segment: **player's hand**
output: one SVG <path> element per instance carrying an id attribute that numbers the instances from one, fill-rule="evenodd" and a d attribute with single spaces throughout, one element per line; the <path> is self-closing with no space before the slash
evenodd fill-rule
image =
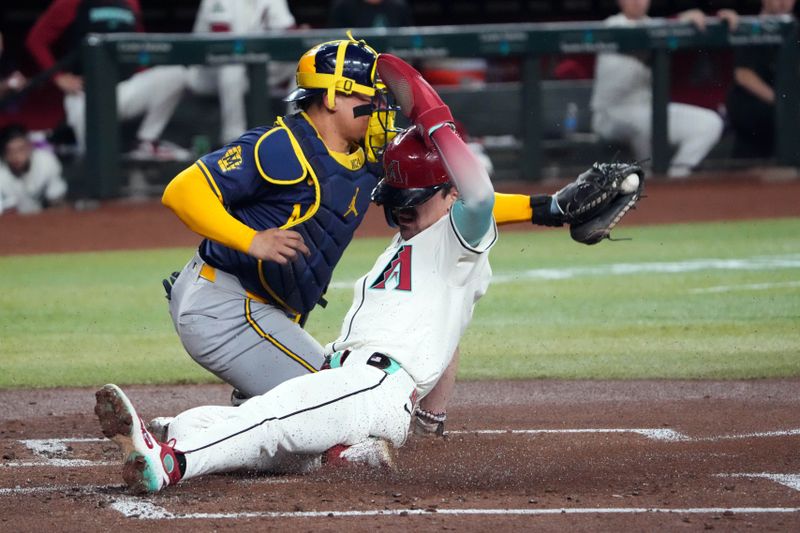
<path id="1" fill-rule="evenodd" d="M 61 73 L 54 77 L 54 82 L 64 93 L 73 94 L 83 91 L 83 77 L 68 73 Z"/>
<path id="2" fill-rule="evenodd" d="M 705 31 L 706 27 L 706 17 L 704 13 L 699 9 L 694 8 L 683 12 L 678 15 L 678 19 L 684 22 L 688 22 L 692 24 L 700 31 Z"/>
<path id="3" fill-rule="evenodd" d="M 310 251 L 304 242 L 303 238 L 298 232 L 290 230 L 283 230 L 274 228 L 258 232 L 251 243 L 247 252 L 252 256 L 265 261 L 271 261 L 283 265 L 298 258 L 298 254 L 302 254 L 306 256 L 310 256 Z"/>
<path id="4" fill-rule="evenodd" d="M 738 13 L 734 10 L 730 9 L 722 9 L 717 12 L 716 16 L 727 23 L 730 31 L 734 31 L 738 26 L 739 21 L 739 17 Z"/>

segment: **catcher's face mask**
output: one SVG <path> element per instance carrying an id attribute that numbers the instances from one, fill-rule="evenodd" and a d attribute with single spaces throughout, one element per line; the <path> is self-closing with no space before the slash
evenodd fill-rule
<path id="1" fill-rule="evenodd" d="M 379 81 L 376 84 L 376 92 L 370 104 L 354 108 L 354 114 L 359 117 L 359 107 L 362 114 L 369 114 L 370 118 L 365 139 L 365 148 L 370 162 L 376 162 L 380 160 L 388 145 L 402 129 L 397 127 L 395 121 L 399 107 L 395 104 L 392 96 L 384 84 Z"/>

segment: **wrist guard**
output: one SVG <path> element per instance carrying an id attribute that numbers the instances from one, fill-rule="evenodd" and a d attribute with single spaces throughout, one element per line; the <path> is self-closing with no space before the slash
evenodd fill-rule
<path id="1" fill-rule="evenodd" d="M 532 223 L 538 225 L 553 227 L 558 227 L 563 226 L 564 222 L 563 214 L 553 214 L 550 209 L 553 196 L 542 194 L 530 196 L 530 204 L 532 211 Z"/>

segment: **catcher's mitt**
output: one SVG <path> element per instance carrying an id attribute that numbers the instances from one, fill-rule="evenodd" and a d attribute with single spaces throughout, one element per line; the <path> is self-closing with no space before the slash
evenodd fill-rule
<path id="1" fill-rule="evenodd" d="M 640 198 L 644 187 L 644 172 L 638 164 L 620 163 L 595 163 L 589 170 L 581 174 L 576 181 L 568 185 L 556 193 L 553 198 L 553 204 L 560 212 L 563 222 L 569 224 L 571 237 L 576 241 L 589 245 L 595 244 L 608 237 L 612 229 Z"/>
<path id="2" fill-rule="evenodd" d="M 539 194 L 531 195 L 530 202 L 532 213 L 531 223 L 545 226 L 558 227 L 569 224 L 573 240 L 587 244 L 594 244 L 607 237 L 611 230 L 627 211 L 633 207 L 640 198 L 643 191 L 644 172 L 637 163 L 595 163 L 591 168 L 553 195 Z"/>

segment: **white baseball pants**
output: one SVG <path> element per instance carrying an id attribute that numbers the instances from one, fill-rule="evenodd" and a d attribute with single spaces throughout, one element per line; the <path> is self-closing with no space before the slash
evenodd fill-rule
<path id="1" fill-rule="evenodd" d="M 670 163 L 669 176 L 685 176 L 702 161 L 719 140 L 723 130 L 723 122 L 717 113 L 705 108 L 679 103 L 669 103 L 668 108 L 668 142 L 677 149 Z M 629 145 L 638 161 L 652 157 L 652 113 L 650 105 L 632 105 L 616 107 L 594 113 L 593 120 L 593 130 L 604 139 Z"/>
<path id="2" fill-rule="evenodd" d="M 176 65 L 155 67 L 137 73 L 117 85 L 117 111 L 119 119 L 125 120 L 144 115 L 137 133 L 138 140 L 153 141 L 159 139 L 179 102 L 185 88 L 187 76 L 185 67 Z M 67 123 L 73 129 L 80 149 L 85 152 L 86 129 L 85 104 L 85 92 L 65 95 L 64 104 Z"/>
<path id="3" fill-rule="evenodd" d="M 318 455 L 338 444 L 352 445 L 373 437 L 387 439 L 397 448 L 405 442 L 414 408 L 415 382 L 402 368 L 390 373 L 367 364 L 372 351 L 352 351 L 342 366 L 292 379 L 259 396 L 250 399 L 239 407 L 207 406 L 194 408 L 180 414 L 169 424 L 169 438 L 175 440 L 175 449 L 186 455 L 186 469 L 183 480 L 206 474 L 244 469 L 273 470 L 282 468 L 281 462 L 293 455 Z"/>

